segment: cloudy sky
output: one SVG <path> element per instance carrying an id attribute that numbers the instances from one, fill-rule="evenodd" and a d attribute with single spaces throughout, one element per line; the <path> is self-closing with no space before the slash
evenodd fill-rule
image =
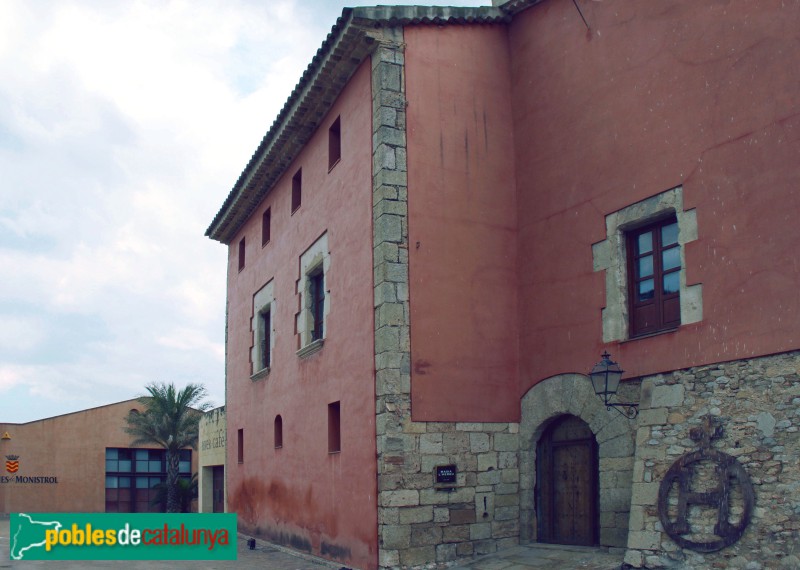
<path id="1" fill-rule="evenodd" d="M 185 0 L 181 1 L 85 0 L 0 0 L 0 395 L 0 422 L 24 422 L 137 397 L 149 381 L 199 382 L 206 385 L 214 405 L 224 404 L 224 315 L 226 247 L 205 237 L 203 233 L 344 5 L 376 4 L 317 0 Z M 432 3 L 482 6 L 491 0 Z"/>

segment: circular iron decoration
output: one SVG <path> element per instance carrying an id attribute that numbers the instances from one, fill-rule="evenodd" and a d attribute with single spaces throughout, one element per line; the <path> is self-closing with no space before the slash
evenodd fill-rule
<path id="1" fill-rule="evenodd" d="M 729 546 L 739 540 L 749 523 L 755 502 L 754 490 L 750 479 L 744 468 L 734 457 L 707 446 L 709 441 L 706 436 L 703 447 L 693 452 L 685 454 L 670 467 L 660 485 L 658 500 L 658 510 L 660 521 L 666 533 L 680 546 L 700 552 L 713 552 Z M 693 504 L 710 506 L 717 508 L 717 521 L 714 528 L 714 533 L 720 539 L 707 542 L 695 542 L 681 536 L 692 532 L 687 517 L 688 507 Z M 714 463 L 717 484 L 712 490 L 697 492 L 690 490 L 694 464 L 708 460 Z M 735 524 L 729 522 L 732 479 L 740 484 L 743 501 L 743 511 L 739 522 Z M 678 483 L 678 507 L 677 516 L 674 521 L 670 519 L 668 511 L 668 497 L 674 483 Z"/>

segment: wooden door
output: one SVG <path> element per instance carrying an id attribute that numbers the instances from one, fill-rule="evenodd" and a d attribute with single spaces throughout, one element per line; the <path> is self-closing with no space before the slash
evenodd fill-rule
<path id="1" fill-rule="evenodd" d="M 574 416 L 563 416 L 555 421 L 544 433 L 537 447 L 537 505 L 538 541 L 551 543 L 592 546 L 598 543 L 599 530 L 597 444 L 593 434 L 586 423 Z"/>
<path id="2" fill-rule="evenodd" d="M 220 513 L 224 512 L 224 466 L 213 466 L 213 481 L 212 485 L 213 505 L 213 513 Z"/>

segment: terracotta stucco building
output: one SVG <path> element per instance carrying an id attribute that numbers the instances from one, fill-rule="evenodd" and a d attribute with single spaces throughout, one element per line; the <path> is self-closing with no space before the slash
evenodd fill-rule
<path id="1" fill-rule="evenodd" d="M 800 43 L 800 4 L 774 2 L 517 0 L 483 8 L 387 7 L 345 9 L 242 173 L 206 233 L 229 247 L 227 315 L 227 500 L 245 530 L 360 568 L 411 566 L 448 561 L 531 541 L 605 546 L 633 567 L 709 568 L 753 562 L 772 569 L 796 564 L 800 508 L 797 498 L 800 413 L 800 266 L 796 261 L 800 232 Z M 606 350 L 625 370 L 618 399 L 639 404 L 639 416 L 631 420 L 599 401 L 586 374 Z M 682 465 L 688 486 L 670 483 Z"/>

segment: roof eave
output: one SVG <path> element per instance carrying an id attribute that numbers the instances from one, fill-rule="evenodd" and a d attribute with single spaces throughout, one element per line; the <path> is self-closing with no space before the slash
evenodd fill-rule
<path id="1" fill-rule="evenodd" d="M 509 22 L 511 17 L 508 12 L 494 7 L 467 8 L 463 7 L 389 6 L 345 8 L 307 68 L 279 114 L 264 137 L 204 235 L 226 244 L 230 244 L 244 223 L 297 156 L 319 126 L 322 120 L 359 66 L 368 58 L 377 44 L 376 34 L 372 31 L 378 28 L 423 24 L 488 24 Z"/>

